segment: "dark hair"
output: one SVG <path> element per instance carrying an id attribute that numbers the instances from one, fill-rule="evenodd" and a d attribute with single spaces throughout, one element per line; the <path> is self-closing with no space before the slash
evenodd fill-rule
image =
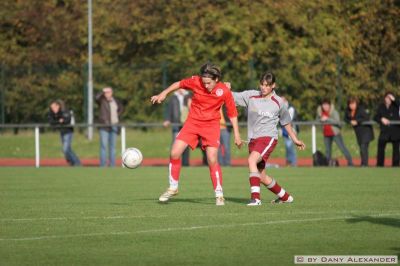
<path id="1" fill-rule="evenodd" d="M 260 78 L 260 84 L 264 83 L 262 82 L 267 82 L 268 85 L 271 85 L 275 83 L 275 75 L 271 72 L 265 72 Z"/>
<path id="2" fill-rule="evenodd" d="M 210 78 L 214 80 L 220 80 L 222 75 L 219 67 L 211 63 L 207 63 L 203 65 L 202 65 L 200 69 L 200 76 Z"/>
<path id="3" fill-rule="evenodd" d="M 328 99 L 326 98 L 321 101 L 321 105 L 326 104 L 327 104 L 331 105 L 331 101 Z"/>
<path id="4" fill-rule="evenodd" d="M 347 102 L 347 106 L 348 105 L 351 103 L 356 103 L 358 105 L 359 104 L 359 100 L 355 97 L 350 97 Z"/>
<path id="5" fill-rule="evenodd" d="M 385 98 L 389 95 L 394 95 L 391 91 L 387 91 L 386 93 L 385 91 L 384 98 Z"/>

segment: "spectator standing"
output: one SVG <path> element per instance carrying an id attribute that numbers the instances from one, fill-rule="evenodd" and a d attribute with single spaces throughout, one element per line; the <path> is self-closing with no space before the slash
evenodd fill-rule
<path id="1" fill-rule="evenodd" d="M 339 148 L 345 157 L 349 166 L 353 166 L 352 158 L 349 152 L 344 143 L 340 130 L 340 118 L 338 113 L 335 109 L 333 105 L 331 105 L 330 100 L 324 99 L 321 103 L 317 110 L 317 120 L 318 120 L 324 123 L 323 128 L 324 142 L 326 151 L 326 155 L 328 162 L 331 162 L 332 144 L 333 140 L 337 144 Z"/>
<path id="2" fill-rule="evenodd" d="M 171 127 L 172 131 L 172 143 L 175 141 L 176 137 L 181 129 L 182 129 L 183 125 L 186 120 L 189 110 L 188 106 L 188 102 L 190 97 L 189 93 L 183 89 L 177 89 L 171 97 L 168 103 L 165 114 L 165 119 L 163 123 L 164 127 L 167 127 L 173 124 Z M 182 155 L 182 166 L 189 166 L 189 148 L 187 147 Z"/>
<path id="3" fill-rule="evenodd" d="M 393 93 L 387 92 L 384 96 L 384 102 L 379 105 L 374 119 L 380 126 L 380 134 L 378 140 L 377 163 L 378 167 L 384 167 L 385 152 L 386 144 L 391 142 L 393 146 L 392 161 L 392 166 L 399 166 L 400 156 L 399 157 L 400 137 L 400 125 L 391 124 L 391 120 L 392 121 L 400 122 L 399 105 L 399 101 L 395 99 Z"/>
<path id="4" fill-rule="evenodd" d="M 290 139 L 289 135 L 285 127 L 281 127 L 282 129 L 282 137 L 283 135 L 286 151 L 286 163 L 291 166 L 297 166 L 297 158 L 295 146 L 294 142 Z M 280 96 L 287 109 L 289 113 L 292 122 L 296 119 L 296 111 L 294 107 L 287 100 L 284 96 Z M 298 130 L 295 129 L 298 127 L 292 127 L 293 131 L 297 134 L 298 134 Z"/>
<path id="5" fill-rule="evenodd" d="M 221 117 L 220 122 L 220 146 L 218 152 L 218 160 L 221 166 L 230 166 L 231 164 L 231 148 L 230 146 L 231 126 L 226 125 L 229 118 L 227 112 L 225 105 L 224 104 L 221 108 L 220 113 Z"/>
<path id="6" fill-rule="evenodd" d="M 62 145 L 62 149 L 65 158 L 68 163 L 72 166 L 80 166 L 81 163 L 77 155 L 73 151 L 71 146 L 73 137 L 73 133 L 74 129 L 71 125 L 72 117 L 72 111 L 68 110 L 65 106 L 64 102 L 60 100 L 56 100 L 51 103 L 49 108 L 48 119 L 49 123 L 59 129 Z"/>
<path id="7" fill-rule="evenodd" d="M 358 100 L 353 97 L 348 99 L 347 107 L 345 115 L 345 121 L 351 124 L 353 128 L 357 138 L 357 142 L 359 146 L 361 161 L 361 166 L 368 166 L 368 159 L 369 157 L 368 152 L 369 144 L 374 138 L 373 129 L 371 125 L 367 125 L 363 124 L 370 119 L 369 115 L 364 108 L 360 105 Z"/>
<path id="8" fill-rule="evenodd" d="M 99 115 L 98 120 L 100 124 L 104 124 L 104 126 L 99 127 L 100 137 L 100 166 L 105 167 L 107 164 L 107 152 L 108 150 L 109 166 L 115 166 L 115 148 L 116 138 L 119 133 L 119 127 L 116 125 L 120 122 L 119 118 L 123 111 L 123 107 L 120 101 L 113 96 L 113 89 L 110 87 L 106 87 L 100 93 L 96 95 L 96 101 L 99 107 Z"/>

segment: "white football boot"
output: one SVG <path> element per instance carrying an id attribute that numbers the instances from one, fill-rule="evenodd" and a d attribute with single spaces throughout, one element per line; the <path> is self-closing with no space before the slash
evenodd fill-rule
<path id="1" fill-rule="evenodd" d="M 262 205 L 262 203 L 260 199 L 253 199 L 246 205 L 249 206 L 257 206 Z"/>
<path id="2" fill-rule="evenodd" d="M 287 200 L 285 201 L 284 201 L 280 198 L 278 198 L 274 200 L 271 201 L 272 204 L 279 204 L 288 203 L 292 203 L 294 200 L 292 196 L 289 196 Z"/>
<path id="3" fill-rule="evenodd" d="M 173 189 L 168 188 L 159 198 L 159 202 L 164 203 L 168 202 L 171 197 L 172 199 L 172 197 L 177 195 L 178 193 L 178 189 L 175 190 Z"/>
<path id="4" fill-rule="evenodd" d="M 222 196 L 218 196 L 217 198 L 216 196 L 216 205 L 219 206 L 224 206 L 225 204 L 225 200 Z"/>

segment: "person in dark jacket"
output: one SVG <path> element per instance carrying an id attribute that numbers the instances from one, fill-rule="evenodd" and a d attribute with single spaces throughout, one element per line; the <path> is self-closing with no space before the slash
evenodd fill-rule
<path id="1" fill-rule="evenodd" d="M 72 140 L 73 136 L 73 127 L 67 125 L 71 125 L 71 117 L 72 119 L 71 111 L 66 108 L 64 104 L 61 100 L 56 100 L 51 103 L 49 109 L 48 116 L 48 120 L 51 125 L 59 129 L 61 138 L 62 145 L 62 149 L 65 158 L 68 163 L 72 166 L 80 166 L 81 163 L 77 155 L 73 151 L 71 147 Z"/>
<path id="2" fill-rule="evenodd" d="M 370 120 L 369 115 L 364 108 L 360 105 L 358 100 L 353 97 L 348 99 L 347 107 L 345 115 L 345 121 L 351 124 L 355 132 L 360 151 L 361 162 L 361 166 L 368 166 L 368 150 L 369 144 L 374 138 L 373 130 L 372 125 L 362 124 Z"/>
<path id="3" fill-rule="evenodd" d="M 172 124 L 171 128 L 172 130 L 172 143 L 174 142 L 176 137 L 183 126 L 183 124 L 186 120 L 188 113 L 189 108 L 188 107 L 188 102 L 190 95 L 183 89 L 179 89 L 172 95 L 169 101 L 164 115 L 164 119 L 163 126 L 168 127 Z M 182 166 L 189 166 L 189 147 L 187 147 L 182 155 Z"/>
<path id="4" fill-rule="evenodd" d="M 123 111 L 123 107 L 120 101 L 113 96 L 113 89 L 110 87 L 106 87 L 100 93 L 96 95 L 96 101 L 99 106 L 99 112 L 98 123 L 106 125 L 99 127 L 100 137 L 100 166 L 105 167 L 107 164 L 107 150 L 108 148 L 109 160 L 109 166 L 115 166 L 115 146 L 117 134 L 119 134 L 119 127 L 117 126 L 120 121 L 120 116 Z"/>
<path id="5" fill-rule="evenodd" d="M 375 121 L 380 124 L 380 134 L 378 139 L 377 166 L 382 167 L 384 166 L 385 150 L 387 143 L 391 142 L 393 146 L 392 161 L 392 166 L 400 166 L 400 153 L 399 149 L 400 145 L 400 125 L 391 124 L 394 122 L 400 122 L 399 105 L 399 101 L 395 99 L 393 93 L 387 92 L 384 96 L 384 102 L 378 106 L 376 114 L 374 118 Z"/>

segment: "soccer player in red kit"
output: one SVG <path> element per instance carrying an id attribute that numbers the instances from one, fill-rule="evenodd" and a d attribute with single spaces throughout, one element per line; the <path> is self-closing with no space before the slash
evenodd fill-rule
<path id="1" fill-rule="evenodd" d="M 201 139 L 202 147 L 206 152 L 210 174 L 216 197 L 216 205 L 224 205 L 223 191 L 222 186 L 222 174 L 220 166 L 217 159 L 220 135 L 220 107 L 225 104 L 231 122 L 233 127 L 235 144 L 240 148 L 242 144 L 238 128 L 237 111 L 233 97 L 231 92 L 224 83 L 220 82 L 221 76 L 221 72 L 219 68 L 213 64 L 207 63 L 200 68 L 200 75 L 185 79 L 174 83 L 159 94 L 151 97 L 152 104 L 163 102 L 168 94 L 180 88 L 192 91 L 193 95 L 192 102 L 187 119 L 183 127 L 177 136 L 171 149 L 169 168 L 169 189 L 159 197 L 159 202 L 167 202 L 172 197 L 178 194 L 178 184 L 180 175 L 181 163 L 181 156 L 185 149 L 189 146 L 193 149 L 197 146 L 199 138 Z"/>

